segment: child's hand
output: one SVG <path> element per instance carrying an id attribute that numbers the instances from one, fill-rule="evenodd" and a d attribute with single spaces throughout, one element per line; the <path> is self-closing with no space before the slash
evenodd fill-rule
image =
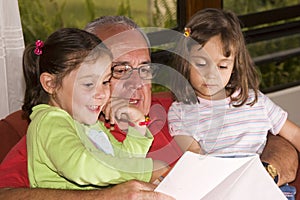
<path id="1" fill-rule="evenodd" d="M 203 150 L 199 144 L 192 136 L 181 135 L 178 135 L 174 136 L 174 139 L 183 152 L 188 151 L 195 152 L 193 153 L 198 153 L 203 155 L 205 154 Z"/>
<path id="2" fill-rule="evenodd" d="M 105 112 L 104 110 L 106 120 L 110 120 L 110 124 L 113 125 L 117 123 L 119 128 L 122 130 L 126 130 L 128 129 L 128 125 L 133 126 L 137 128 L 142 128 L 141 133 L 143 136 L 145 133 L 146 127 L 144 126 L 140 126 L 139 123 L 145 121 L 145 117 L 143 113 L 138 109 L 136 107 L 129 104 L 128 100 L 119 98 L 113 98 L 110 103 L 106 105 Z"/>

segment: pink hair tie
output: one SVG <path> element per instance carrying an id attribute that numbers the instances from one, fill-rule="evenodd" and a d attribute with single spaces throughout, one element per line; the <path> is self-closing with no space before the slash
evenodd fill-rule
<path id="1" fill-rule="evenodd" d="M 38 40 L 35 42 L 36 48 L 34 49 L 34 53 L 37 55 L 41 55 L 42 53 L 42 47 L 44 46 L 44 42 L 40 40 Z"/>

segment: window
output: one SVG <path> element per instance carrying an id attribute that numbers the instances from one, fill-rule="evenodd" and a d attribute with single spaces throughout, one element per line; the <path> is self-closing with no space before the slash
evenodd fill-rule
<path id="1" fill-rule="evenodd" d="M 243 30 L 245 34 L 248 49 L 256 64 L 261 74 L 261 89 L 266 92 L 277 90 L 299 84 L 300 82 L 300 50 L 299 46 L 300 42 L 300 15 L 299 13 L 300 5 L 298 0 L 281 1 L 277 0 L 254 1 L 240 0 L 223 0 L 223 9 L 233 11 L 239 15 L 242 22 L 244 22 L 244 26 Z"/>

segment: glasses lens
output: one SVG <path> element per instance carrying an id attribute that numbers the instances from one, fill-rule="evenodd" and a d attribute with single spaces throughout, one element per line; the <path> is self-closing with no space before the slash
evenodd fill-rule
<path id="1" fill-rule="evenodd" d="M 138 71 L 140 78 L 147 80 L 153 79 L 156 75 L 158 71 L 158 67 L 156 65 L 150 64 L 146 64 L 133 69 L 131 66 L 127 65 L 116 65 L 112 67 L 112 76 L 116 79 L 128 79 L 131 75 L 133 70 L 138 70 Z"/>
<path id="2" fill-rule="evenodd" d="M 142 79 L 152 79 L 156 76 L 158 69 L 159 68 L 155 65 L 151 64 L 146 64 L 148 65 L 143 65 L 138 68 L 139 70 L 139 74 Z"/>
<path id="3" fill-rule="evenodd" d="M 117 79 L 125 79 L 129 77 L 132 71 L 132 67 L 128 65 L 117 65 L 112 67 L 112 76 Z"/>

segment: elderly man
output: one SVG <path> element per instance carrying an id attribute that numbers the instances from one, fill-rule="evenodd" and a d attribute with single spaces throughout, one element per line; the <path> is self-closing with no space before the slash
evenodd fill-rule
<path id="1" fill-rule="evenodd" d="M 165 102 L 160 102 L 160 99 L 153 97 L 151 99 L 151 81 L 156 72 L 157 68 L 151 64 L 149 48 L 150 48 L 149 42 L 143 32 L 139 30 L 136 24 L 127 18 L 122 16 L 105 16 L 97 19 L 87 25 L 85 29 L 101 38 L 106 45 L 111 49 L 113 56 L 111 86 L 111 91 L 112 105 L 119 100 L 125 100 L 129 106 L 134 106 L 141 110 L 144 114 L 146 116 L 150 115 L 151 122 L 148 126 L 154 136 L 154 141 L 147 156 L 157 160 L 161 160 L 171 165 L 183 154 L 175 142 L 169 134 L 166 121 L 166 108 L 171 101 L 167 101 L 166 105 L 160 106 Z M 118 126 L 114 126 L 113 133 L 116 138 L 120 141 L 124 140 L 126 136 L 126 131 L 122 131 L 119 126 L 123 123 L 119 123 Z M 109 106 L 105 115 L 107 119 L 113 120 L 113 118 L 109 117 L 112 112 L 111 106 Z M 107 124 L 109 128 L 111 124 Z"/>

